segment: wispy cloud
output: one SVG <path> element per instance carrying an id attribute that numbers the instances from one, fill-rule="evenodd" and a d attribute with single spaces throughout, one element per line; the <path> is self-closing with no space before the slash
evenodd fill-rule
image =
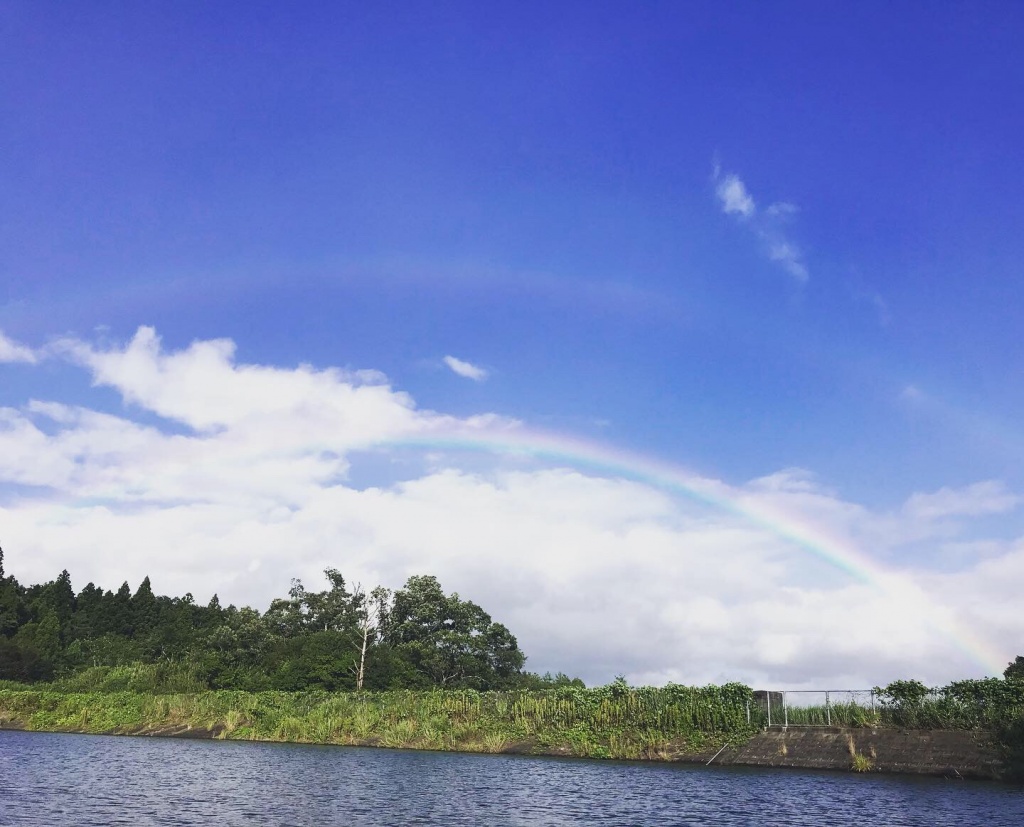
<path id="1" fill-rule="evenodd" d="M 32 364 L 38 362 L 38 355 L 30 348 L 20 344 L 7 337 L 1 330 L 0 333 L 0 363 L 7 363 L 20 362 Z"/>
<path id="2" fill-rule="evenodd" d="M 908 402 L 915 403 L 926 399 L 926 396 L 924 392 L 914 384 L 908 384 L 899 392 L 899 399 Z"/>
<path id="3" fill-rule="evenodd" d="M 802 253 L 798 248 L 788 241 L 776 239 L 768 242 L 768 255 L 771 260 L 778 263 L 791 275 L 799 281 L 804 282 L 809 279 L 809 272 L 802 260 Z"/>
<path id="4" fill-rule="evenodd" d="M 489 372 L 485 369 L 466 361 L 462 360 L 450 355 L 446 355 L 443 359 L 446 366 L 459 376 L 470 379 L 477 382 L 482 382 L 488 378 Z"/>
<path id="5" fill-rule="evenodd" d="M 907 414 L 924 420 L 947 431 L 949 436 L 966 442 L 974 452 L 983 452 L 1004 461 L 1008 455 L 1016 459 L 1024 459 L 1024 435 L 1016 419 L 1009 415 L 970 406 L 950 396 L 944 391 L 925 387 L 914 382 L 903 386 L 895 395 L 895 400 Z"/>
<path id="6" fill-rule="evenodd" d="M 881 293 L 868 286 L 851 286 L 851 297 L 855 302 L 872 310 L 879 324 L 884 327 L 890 324 L 892 317 L 888 303 Z"/>
<path id="7" fill-rule="evenodd" d="M 723 213 L 732 215 L 749 227 L 760 240 L 767 258 L 776 263 L 798 282 L 803 283 L 809 279 L 810 274 L 801 249 L 788 236 L 784 228 L 799 210 L 794 204 L 787 202 L 776 202 L 763 209 L 758 208 L 753 197 L 740 177 L 734 173 L 723 173 L 716 163 L 713 174 L 716 182 L 715 194 Z"/>
<path id="8" fill-rule="evenodd" d="M 930 520 L 955 517 L 1006 513 L 1018 507 L 1022 498 L 1009 490 L 1000 480 L 981 481 L 959 489 L 944 487 L 933 493 L 916 493 L 910 497 L 904 506 L 905 513 L 911 516 Z"/>

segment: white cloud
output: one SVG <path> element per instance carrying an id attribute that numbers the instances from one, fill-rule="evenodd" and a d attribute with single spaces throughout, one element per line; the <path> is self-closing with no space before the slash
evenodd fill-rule
<path id="1" fill-rule="evenodd" d="M 910 516 L 927 520 L 932 520 L 953 517 L 970 517 L 1004 513 L 1015 509 L 1021 502 L 1021 498 L 1008 490 L 1004 484 L 998 481 L 982 481 L 960 489 L 943 488 L 933 493 L 916 493 L 910 497 L 904 507 L 904 512 Z"/>
<path id="2" fill-rule="evenodd" d="M 28 347 L 15 342 L 0 331 L 0 363 L 8 363 L 21 362 L 31 364 L 38 362 L 38 357 L 35 351 Z"/>
<path id="3" fill-rule="evenodd" d="M 753 215 L 756 211 L 754 200 L 749 194 L 742 180 L 736 174 L 728 174 L 721 180 L 716 188 L 716 193 L 725 214 L 737 214 L 745 218 Z"/>
<path id="4" fill-rule="evenodd" d="M 466 378 L 479 382 L 483 381 L 487 378 L 489 374 L 487 370 L 473 364 L 450 355 L 446 355 L 443 359 L 444 363 L 455 373 L 460 376 Z"/>
<path id="5" fill-rule="evenodd" d="M 809 279 L 810 274 L 801 250 L 784 231 L 784 226 L 798 211 L 798 206 L 788 202 L 776 202 L 761 210 L 758 209 L 752 196 L 739 176 L 733 173 L 723 175 L 716 163 L 713 176 L 717 182 L 715 194 L 724 213 L 735 215 L 750 227 L 751 231 L 760 239 L 767 257 L 778 264 L 798 282 L 803 283 Z"/>
<path id="6" fill-rule="evenodd" d="M 947 538 L 973 517 L 1013 508 L 1018 500 L 997 482 L 916 495 L 888 514 L 843 499 L 801 469 L 787 469 L 741 486 L 694 477 L 692 485 L 764 518 L 757 520 L 676 497 L 649 485 L 558 466 L 443 454 L 430 447 L 431 435 L 462 431 L 515 432 L 516 423 L 492 414 L 465 420 L 422 409 L 375 374 L 238 364 L 228 341 L 197 342 L 180 351 L 165 352 L 154 332 L 144 328 L 125 347 L 102 349 L 77 339 L 63 342 L 61 352 L 131 403 L 119 416 L 52 399 L 0 410 L 0 516 L 7 569 L 24 582 L 43 582 L 67 567 L 78 589 L 91 579 L 107 589 L 151 575 L 157 591 L 265 606 L 296 576 L 317 584 L 323 567 L 336 566 L 351 580 L 395 587 L 413 573 L 435 573 L 445 587 L 479 603 L 516 633 L 533 669 L 563 670 L 603 682 L 620 672 L 636 682 L 744 680 L 762 685 L 869 685 L 907 676 L 937 683 L 979 672 L 941 629 L 948 616 L 992 641 L 1009 661 L 1024 633 L 1013 584 L 1024 578 L 1024 541 L 992 547 L 958 571 L 934 573 L 909 568 L 868 584 L 851 578 L 774 526 L 802 525 L 877 555 L 923 537 Z M 422 438 L 433 468 L 401 482 L 359 489 L 347 479 L 367 445 L 386 457 L 396 442 L 405 451 Z M 153 413 L 179 424 L 167 429 L 152 425 Z"/>

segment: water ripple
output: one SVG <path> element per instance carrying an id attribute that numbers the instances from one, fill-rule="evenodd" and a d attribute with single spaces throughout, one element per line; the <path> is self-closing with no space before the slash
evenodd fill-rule
<path id="1" fill-rule="evenodd" d="M 894 827 L 1020 827 L 1024 824 L 1024 789 L 994 784 L 836 773 L 701 767 L 290 745 L 217 742 L 9 732 L 0 732 L 0 825 L 37 827 L 61 825 L 178 825 L 391 827 L 402 825 L 517 827 L 721 825 L 760 825 L 796 827 L 883 825 Z"/>

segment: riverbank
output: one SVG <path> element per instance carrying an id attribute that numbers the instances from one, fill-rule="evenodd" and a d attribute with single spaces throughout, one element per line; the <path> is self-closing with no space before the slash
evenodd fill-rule
<path id="1" fill-rule="evenodd" d="M 347 745 L 481 753 L 503 753 L 742 766 L 810 768 L 865 772 L 905 773 L 964 778 L 999 778 L 1003 773 L 1000 750 L 988 733 L 976 730 L 917 730 L 893 728 L 797 728 L 763 731 L 747 723 L 746 702 L 727 688 L 676 688 L 626 691 L 576 690 L 543 693 L 403 692 L 354 694 L 210 692 L 170 695 L 125 692 L 105 693 L 61 693 L 49 691 L 0 691 L 0 728 L 41 731 Z"/>

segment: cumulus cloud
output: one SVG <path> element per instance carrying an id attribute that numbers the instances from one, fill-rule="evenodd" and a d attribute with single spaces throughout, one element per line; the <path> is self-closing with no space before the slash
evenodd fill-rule
<path id="1" fill-rule="evenodd" d="M 599 682 L 621 672 L 635 682 L 744 680 L 760 685 L 870 685 L 906 675 L 937 683 L 981 670 L 950 638 L 949 627 L 969 626 L 1009 661 L 1024 631 L 1012 584 L 1024 578 L 1024 542 L 1008 543 L 958 571 L 930 572 L 917 566 L 857 579 L 828 561 L 828 547 L 857 547 L 865 558 L 922 536 L 976 540 L 966 529 L 973 517 L 1017 507 L 1014 495 L 996 482 L 917 495 L 889 513 L 844 500 L 803 469 L 789 469 L 740 485 L 694 476 L 689 487 L 735 507 L 714 508 L 645 483 L 557 464 L 444 453 L 434 437 L 455 434 L 515 434 L 519 424 L 494 414 L 464 419 L 422 409 L 379 374 L 238 364 L 231 341 L 204 341 L 168 353 L 154 331 L 144 327 L 124 346 L 102 348 L 82 340 L 65 340 L 59 351 L 127 403 L 117 414 L 55 398 L 0 409 L 0 515 L 7 569 L 25 582 L 43 582 L 67 567 L 79 589 L 90 579 L 108 589 L 149 575 L 158 591 L 265 607 L 295 576 L 316 585 L 325 566 L 338 567 L 350 580 L 398 587 L 412 573 L 436 574 L 444 586 L 478 602 L 516 633 L 533 669 L 566 671 Z M 420 472 L 366 488 L 352 483 L 353 470 L 368 447 L 385 459 L 418 444 L 432 457 Z M 810 527 L 803 542 L 793 542 L 793 525 Z"/>
<path id="2" fill-rule="evenodd" d="M 799 210 L 795 205 L 787 202 L 776 202 L 763 209 L 759 209 L 743 181 L 734 173 L 724 174 L 716 164 L 713 175 L 717 182 L 715 193 L 723 213 L 733 215 L 744 222 L 760 241 L 767 258 L 776 263 L 799 283 L 807 282 L 811 274 L 804 260 L 804 254 L 797 244 L 790 239 L 785 231 L 785 226 Z"/>
<path id="3" fill-rule="evenodd" d="M 35 351 L 28 347 L 15 342 L 0 331 L 0 363 L 10 363 L 19 362 L 33 364 L 38 361 L 38 356 Z"/>
<path id="4" fill-rule="evenodd" d="M 489 374 L 487 370 L 473 364 L 450 355 L 446 355 L 443 359 L 444 364 L 459 376 L 479 382 L 483 381 L 487 378 Z"/>

